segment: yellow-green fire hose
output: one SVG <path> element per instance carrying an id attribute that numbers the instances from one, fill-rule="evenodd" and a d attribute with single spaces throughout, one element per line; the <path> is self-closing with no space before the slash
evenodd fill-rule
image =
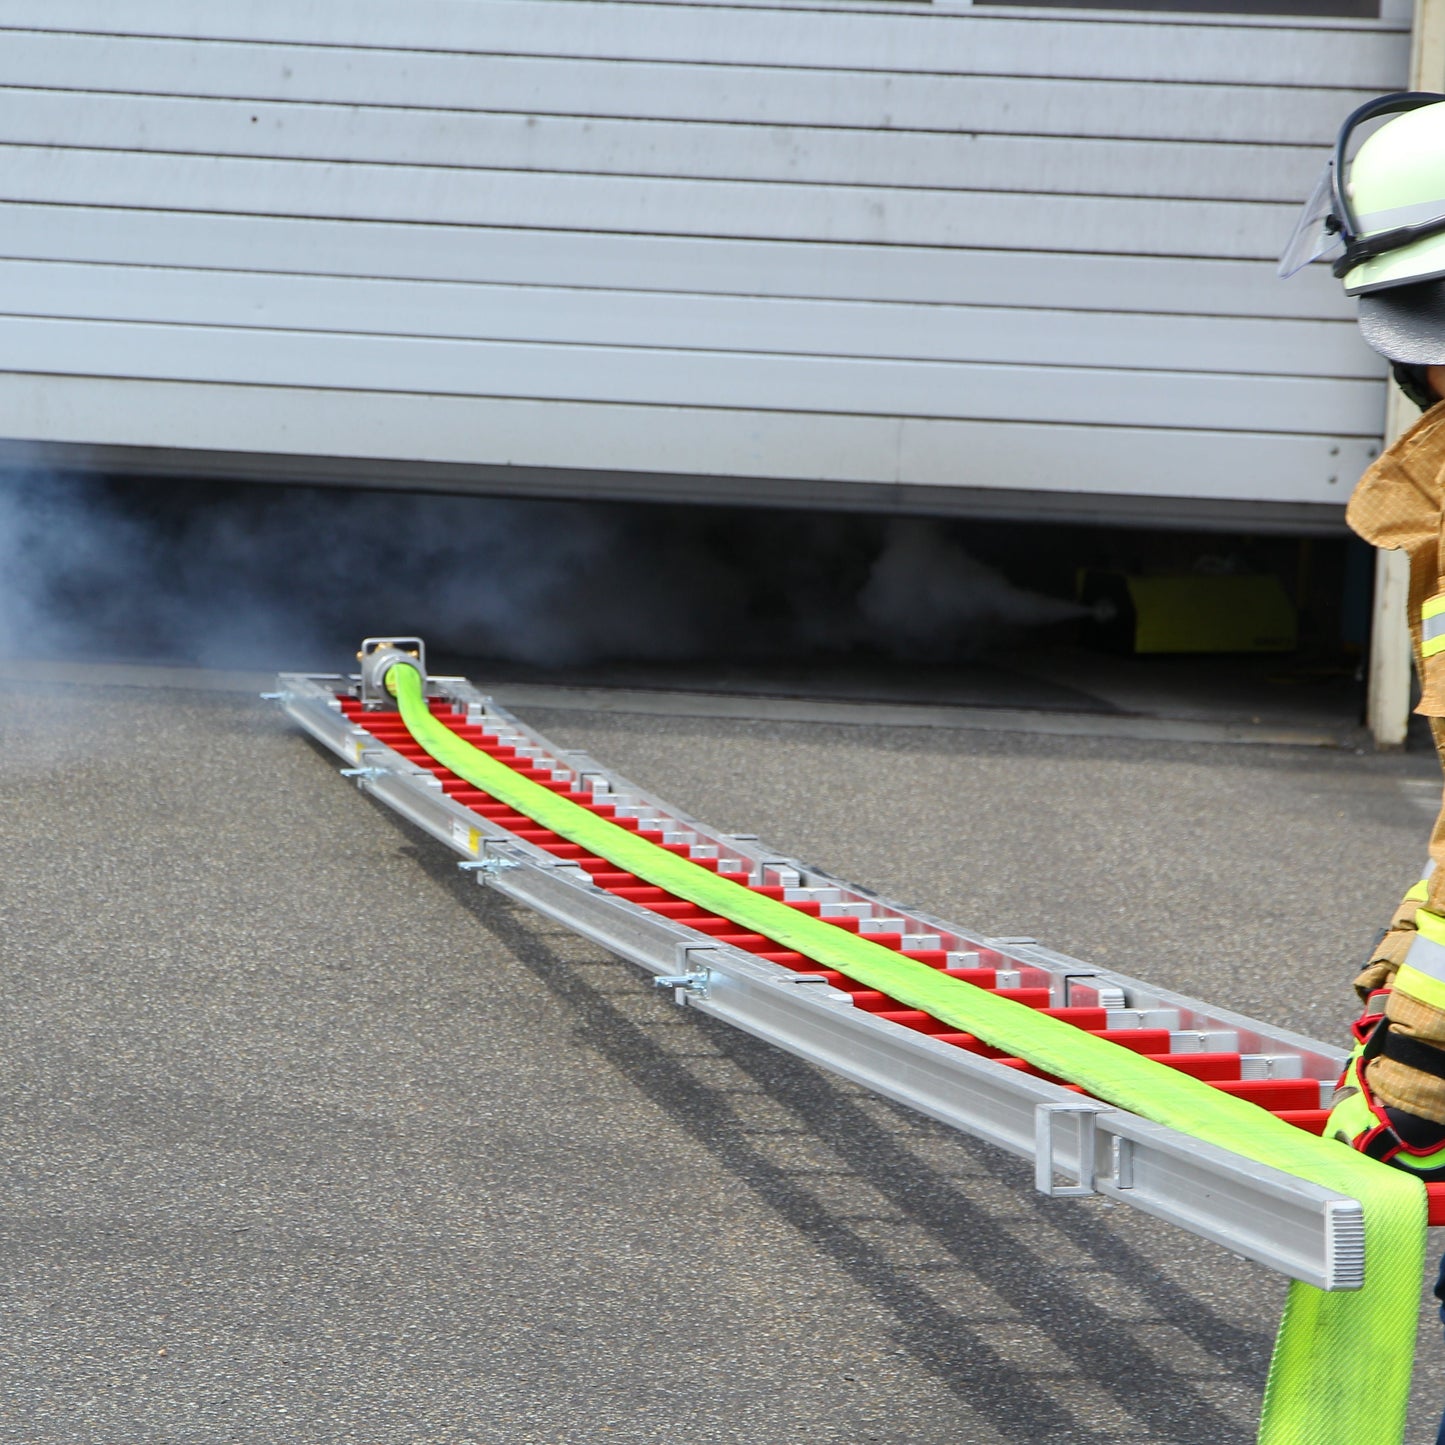
<path id="1" fill-rule="evenodd" d="M 1400 1445 L 1405 1420 L 1423 1264 L 1426 1204 L 1422 1183 L 1336 1143 L 1317 1138 L 1209 1085 L 1025 1006 L 956 979 L 745 887 L 647 841 L 529 779 L 462 740 L 429 712 L 419 669 L 401 661 L 386 670 L 385 681 L 414 740 L 433 758 L 477 787 L 557 833 L 647 881 L 971 1034 L 1054 1075 L 1069 1079 L 1111 1104 L 1362 1202 L 1365 1232 L 1365 1284 L 1357 1291 L 1326 1292 L 1292 1280 L 1269 1371 L 1258 1437 L 1260 1445 Z"/>

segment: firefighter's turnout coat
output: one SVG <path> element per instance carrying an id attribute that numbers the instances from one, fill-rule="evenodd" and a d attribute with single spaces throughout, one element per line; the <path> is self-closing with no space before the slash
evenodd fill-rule
<path id="1" fill-rule="evenodd" d="M 1428 874 L 1407 893 L 1355 985 L 1363 998 L 1381 989 L 1391 989 L 1384 1008 L 1391 1025 L 1383 1052 L 1368 1064 L 1368 1082 L 1379 1101 L 1445 1125 L 1445 1051 L 1445 1014 L 1445 810 L 1443 806 L 1431 836 Z M 1416 711 L 1429 718 L 1437 750 L 1445 762 L 1445 401 L 1433 407 L 1370 467 L 1358 483 L 1346 515 L 1353 530 L 1379 548 L 1405 550 L 1410 563 L 1409 620 L 1422 696 Z"/>

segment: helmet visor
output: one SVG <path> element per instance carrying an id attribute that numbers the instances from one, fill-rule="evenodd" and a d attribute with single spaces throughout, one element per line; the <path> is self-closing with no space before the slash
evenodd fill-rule
<path id="1" fill-rule="evenodd" d="M 1280 258 L 1277 275 L 1286 280 L 1315 260 L 1344 254 L 1344 243 L 1339 232 L 1339 218 L 1334 216 L 1334 163 L 1332 158 L 1326 164 L 1298 219 Z"/>

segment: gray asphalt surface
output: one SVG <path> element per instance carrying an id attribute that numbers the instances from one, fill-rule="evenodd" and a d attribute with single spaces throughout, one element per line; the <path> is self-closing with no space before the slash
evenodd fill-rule
<path id="1" fill-rule="evenodd" d="M 448 853 L 338 779 L 334 762 L 247 695 L 8 682 L 0 685 L 0 995 L 5 1059 L 0 1212 L 0 1442 L 537 1442 L 894 1442 L 898 1445 L 1249 1441 L 1284 1283 L 1214 1247 L 1103 1201 L 1044 1201 L 1023 1164 L 898 1111 L 659 997 L 639 973 L 465 880 Z M 920 729 L 533 711 L 528 717 L 566 746 L 584 747 L 688 810 L 987 933 L 1018 933 L 1319 1036 L 1339 1038 L 1351 1011 L 1347 975 L 1421 862 L 1437 774 L 1430 758 Z M 1432 1326 L 1422 1337 L 1411 1440 L 1428 1441 L 1445 1394 L 1445 1350 Z"/>

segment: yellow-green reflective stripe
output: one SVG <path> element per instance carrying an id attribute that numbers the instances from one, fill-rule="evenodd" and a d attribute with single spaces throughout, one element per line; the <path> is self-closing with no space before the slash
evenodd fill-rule
<path id="1" fill-rule="evenodd" d="M 1423 907 L 1416 911 L 1415 921 L 1419 935 L 1412 945 L 1411 952 L 1422 939 L 1433 943 L 1445 954 L 1445 918 Z M 1440 975 L 1445 978 L 1445 971 Z"/>
<path id="2" fill-rule="evenodd" d="M 1431 1007 L 1445 1010 L 1445 983 L 1416 969 L 1407 963 L 1400 966 L 1395 975 L 1394 986 L 1397 991 Z"/>
<path id="3" fill-rule="evenodd" d="M 1438 594 L 1426 600 L 1421 609 L 1422 651 L 1425 656 L 1431 656 L 1445 650 L 1445 594 Z"/>
<path id="4" fill-rule="evenodd" d="M 1423 902 L 1428 894 L 1428 879 L 1423 879 L 1411 887 L 1405 896 L 1405 901 Z"/>
<path id="5" fill-rule="evenodd" d="M 1421 908 L 1416 911 L 1417 932 L 1396 975 L 1395 988 L 1432 1007 L 1445 1009 L 1445 918 L 1427 909 Z"/>

